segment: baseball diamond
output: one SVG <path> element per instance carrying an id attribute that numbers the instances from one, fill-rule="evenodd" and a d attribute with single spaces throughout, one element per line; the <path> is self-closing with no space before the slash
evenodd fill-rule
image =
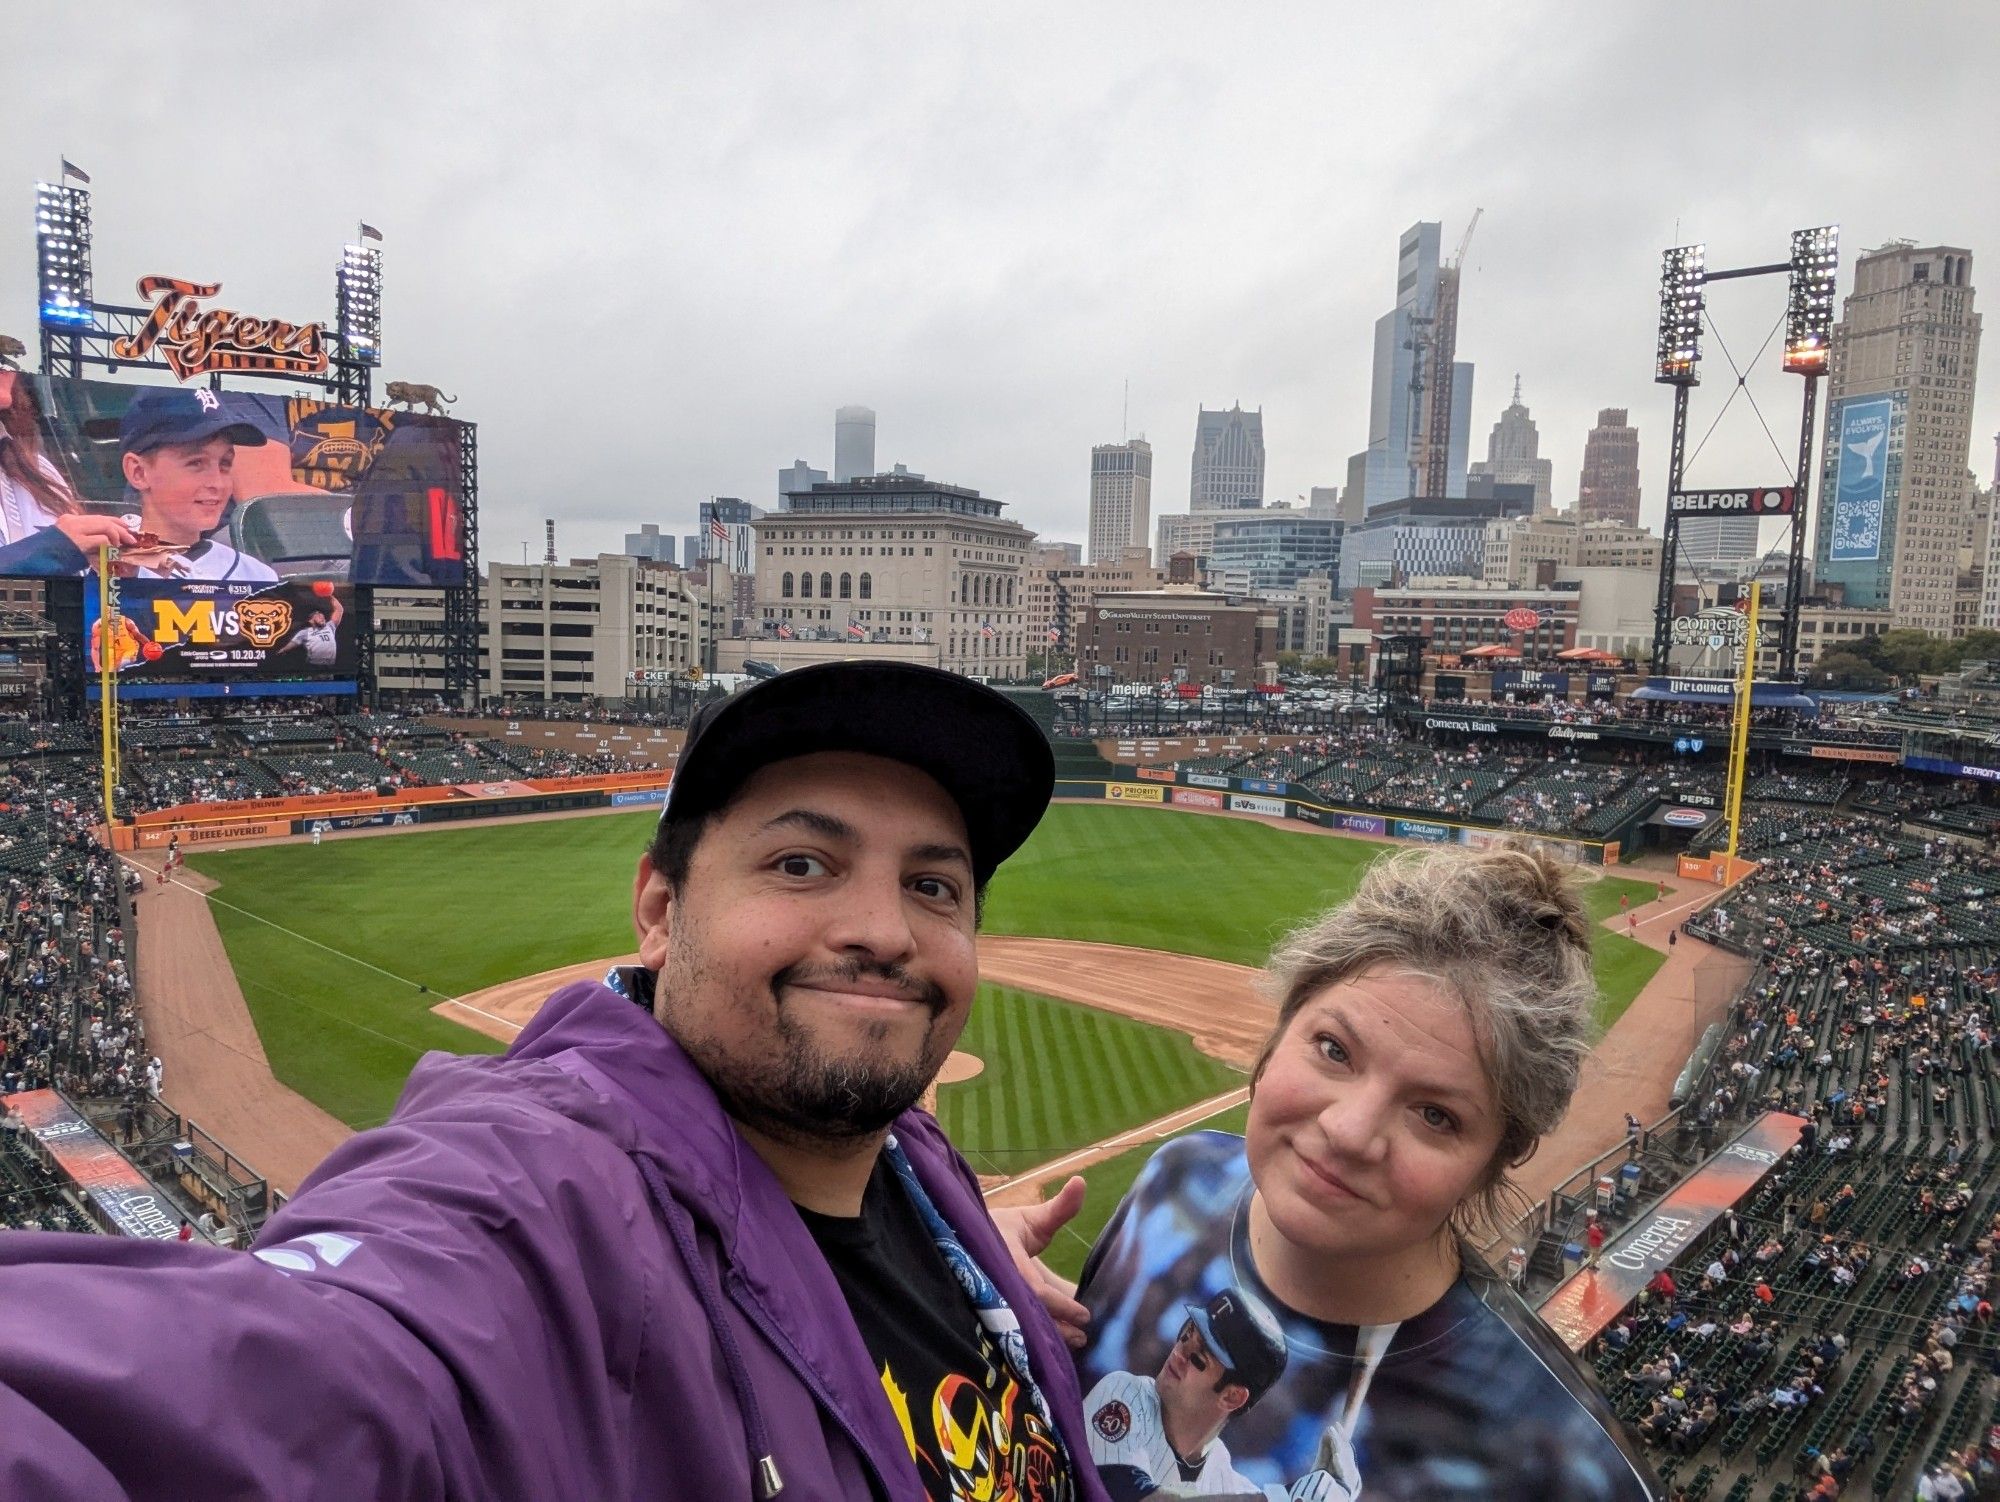
<path id="1" fill-rule="evenodd" d="M 1158 1006 L 1078 982 L 1080 964 L 1006 973 L 1016 984 L 984 986 L 963 1045 L 987 1064 L 978 1078 L 940 1088 L 938 1113 L 971 1163 L 997 1183 L 1241 1087 L 1243 1051 L 1206 1041 L 1215 1058 L 1189 1045 L 1196 1026 L 1172 1013 L 1174 957 L 1255 967 L 1285 927 L 1347 894 L 1379 845 L 1234 817 L 1177 817 L 1146 809 L 1059 803 L 990 889 L 984 932 L 1121 945 Z M 377 838 L 203 852 L 192 866 L 215 886 L 208 903 L 276 1079 L 353 1128 L 385 1119 L 410 1068 L 425 1050 L 494 1051 L 503 1045 L 437 1004 L 520 978 L 624 955 L 631 940 L 620 920 L 631 863 L 649 833 L 650 813 L 510 823 Z M 1598 934 L 1603 1026 L 1609 1027 L 1658 966 L 1660 953 L 1617 933 Z M 1651 893 L 1651 886 L 1611 876 L 1592 885 L 1591 908 L 1600 919 Z M 1111 1181 L 1136 1171 L 1136 1164 L 1086 1165 Z M 1240 1006 L 1262 1010 L 1245 977 Z M 988 981 L 1000 978 L 990 956 L 982 959 Z"/>

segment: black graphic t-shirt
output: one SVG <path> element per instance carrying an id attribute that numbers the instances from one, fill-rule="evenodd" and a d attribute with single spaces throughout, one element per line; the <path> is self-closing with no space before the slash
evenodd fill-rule
<path id="1" fill-rule="evenodd" d="M 870 1354 L 930 1499 L 945 1502 L 1073 1502 L 1074 1484 L 1062 1451 L 989 1336 L 887 1161 L 881 1158 L 866 1189 L 860 1217 L 851 1218 L 799 1212 L 834 1273 Z"/>

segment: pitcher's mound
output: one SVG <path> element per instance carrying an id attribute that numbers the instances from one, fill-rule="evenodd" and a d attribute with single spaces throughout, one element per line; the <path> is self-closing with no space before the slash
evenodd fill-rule
<path id="1" fill-rule="evenodd" d="M 974 1078 L 984 1070 L 983 1059 L 970 1054 L 954 1050 L 948 1056 L 936 1077 L 935 1083 L 940 1085 L 959 1083 Z"/>

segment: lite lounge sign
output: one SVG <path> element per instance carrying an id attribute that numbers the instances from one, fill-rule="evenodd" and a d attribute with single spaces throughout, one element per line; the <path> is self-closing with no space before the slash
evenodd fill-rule
<path id="1" fill-rule="evenodd" d="M 199 283 L 163 276 L 146 276 L 137 283 L 140 297 L 155 300 L 147 321 L 133 334 L 115 339 L 111 352 L 120 359 L 145 360 L 157 353 L 180 380 L 217 370 L 304 374 L 322 374 L 330 365 L 324 323 L 296 326 L 280 320 L 259 318 L 224 308 L 202 308 L 197 300 L 217 296 L 221 283 Z"/>

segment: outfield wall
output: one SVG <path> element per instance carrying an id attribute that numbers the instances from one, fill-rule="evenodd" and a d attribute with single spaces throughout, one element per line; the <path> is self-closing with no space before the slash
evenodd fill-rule
<path id="1" fill-rule="evenodd" d="M 571 779 L 528 779 L 494 783 L 410 788 L 383 795 L 364 793 L 187 805 L 151 813 L 109 831 L 112 848 L 122 851 L 164 848 L 175 838 L 186 848 L 369 827 L 405 827 L 556 812 L 582 812 L 612 808 L 661 806 L 670 774 L 655 771 L 598 775 Z"/>
<path id="2" fill-rule="evenodd" d="M 1100 800 L 1146 807 L 1175 807 L 1210 812 L 1237 812 L 1299 821 L 1336 832 L 1429 844 L 1451 843 L 1481 849 L 1501 839 L 1525 839 L 1571 863 L 1610 866 L 1619 862 L 1619 842 L 1561 838 L 1510 827 L 1330 806 L 1298 795 L 1287 782 L 1172 771 L 1162 767 L 1139 766 L 1133 780 L 1059 779 L 1054 796 L 1065 799 Z"/>

